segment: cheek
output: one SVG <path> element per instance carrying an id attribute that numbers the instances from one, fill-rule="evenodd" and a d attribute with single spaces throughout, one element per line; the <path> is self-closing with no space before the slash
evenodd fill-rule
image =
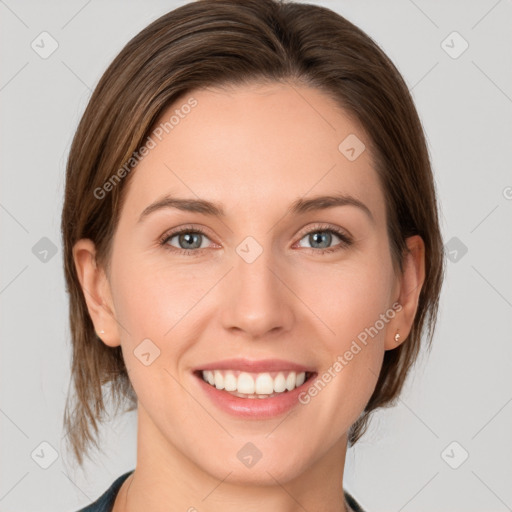
<path id="1" fill-rule="evenodd" d="M 332 308 L 331 315 L 326 317 L 326 321 L 336 334 L 323 337 L 324 362 L 317 378 L 302 398 L 303 402 L 311 407 L 311 414 L 319 424 L 330 425 L 334 428 L 327 435 L 332 443 L 337 436 L 349 429 L 350 425 L 354 423 L 364 409 L 376 386 L 384 354 L 384 342 L 387 325 L 380 317 L 387 312 L 386 293 L 371 287 L 365 288 L 359 284 L 351 288 L 347 285 L 343 293 L 338 292 L 339 301 L 334 307 L 330 305 L 335 302 L 333 293 L 326 305 Z"/>
<path id="2" fill-rule="evenodd" d="M 178 322 L 188 313 L 204 294 L 202 282 L 202 278 L 194 276 L 188 269 L 171 268 L 149 258 L 145 261 L 119 261 L 113 278 L 116 315 L 119 321 L 125 323 L 128 331 L 139 336 L 147 336 L 151 334 L 159 339 L 164 339 Z"/>
<path id="3" fill-rule="evenodd" d="M 396 314 L 391 307 L 391 293 L 394 276 L 390 260 L 378 256 L 377 251 L 359 259 L 355 258 L 338 267 L 334 272 L 332 268 L 319 270 L 307 279 L 308 285 L 301 289 L 306 302 L 314 305 L 314 312 L 330 330 L 322 339 L 325 355 L 322 373 L 318 378 L 321 382 L 313 392 L 323 396 L 317 402 L 323 404 L 324 411 L 329 411 L 341 421 L 345 418 L 350 418 L 354 421 L 369 399 L 375 387 L 384 354 L 384 342 L 389 323 Z"/>
<path id="4" fill-rule="evenodd" d="M 150 399 L 162 390 L 179 395 L 179 388 L 174 389 L 176 383 L 171 376 L 180 376 L 180 366 L 183 357 L 201 335 L 201 324 L 197 320 L 200 313 L 199 303 L 218 278 L 216 275 L 200 275 L 182 267 L 164 265 L 160 262 L 138 262 L 124 261 L 118 263 L 115 279 L 115 307 L 125 364 L 130 372 L 130 378 L 141 400 L 145 391 L 150 390 Z M 155 360 L 145 367 L 144 358 Z M 141 356 L 149 352 L 150 356 Z"/>
<path id="5" fill-rule="evenodd" d="M 129 373 L 130 380 L 141 404 L 174 403 L 173 410 L 181 408 L 183 395 L 177 379 L 179 374 L 179 364 L 183 354 L 188 350 L 191 337 L 183 335 L 191 309 L 200 297 L 200 291 L 196 285 L 190 287 L 190 279 L 187 280 L 186 273 L 159 268 L 158 264 L 123 262 L 117 266 L 115 289 L 115 305 L 124 360 Z"/>
<path id="6" fill-rule="evenodd" d="M 327 327 L 325 340 L 328 344 L 330 354 L 342 349 L 361 333 L 378 323 L 379 334 L 385 334 L 387 323 L 383 325 L 379 320 L 391 306 L 391 294 L 393 283 L 393 275 L 390 261 L 369 255 L 358 259 L 356 257 L 336 265 L 317 266 L 302 274 L 305 277 L 299 277 L 297 289 L 300 297 L 304 298 L 304 302 L 311 305 L 314 313 Z"/>

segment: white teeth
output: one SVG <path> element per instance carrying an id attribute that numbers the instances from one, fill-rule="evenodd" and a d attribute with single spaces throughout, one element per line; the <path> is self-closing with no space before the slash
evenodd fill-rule
<path id="1" fill-rule="evenodd" d="M 237 389 L 237 379 L 234 375 L 233 373 L 229 372 L 225 374 L 224 381 L 224 387 L 226 391 L 236 391 Z"/>
<path id="2" fill-rule="evenodd" d="M 286 388 L 290 391 L 294 389 L 295 387 L 296 380 L 296 376 L 295 372 L 291 372 L 288 376 L 286 380 Z"/>
<path id="3" fill-rule="evenodd" d="M 302 385 L 305 381 L 305 372 L 302 372 L 297 374 L 296 379 L 295 387 L 298 387 Z"/>
<path id="4" fill-rule="evenodd" d="M 286 389 L 286 379 L 283 374 L 284 373 L 279 373 L 274 380 L 274 390 L 277 392 L 284 392 Z"/>
<path id="5" fill-rule="evenodd" d="M 265 394 L 272 394 L 274 391 L 274 383 L 272 378 L 269 373 L 264 373 L 258 375 L 256 379 L 255 386 L 255 392 L 260 395 Z"/>
<path id="6" fill-rule="evenodd" d="M 252 398 L 267 398 L 272 395 L 285 392 L 286 390 L 291 391 L 297 387 L 301 386 L 306 380 L 306 372 L 301 372 L 297 373 L 293 371 L 289 372 L 280 372 L 275 375 L 274 379 L 269 372 L 253 374 L 246 372 L 242 372 L 226 370 L 218 370 L 210 371 L 206 370 L 202 372 L 203 380 L 220 390 L 225 389 L 223 390 L 237 394 L 249 396 Z"/>
<path id="7" fill-rule="evenodd" d="M 224 389 L 224 378 L 221 372 L 215 370 L 214 375 L 215 387 L 218 389 Z"/>
<path id="8" fill-rule="evenodd" d="M 253 377 L 247 373 L 243 372 L 238 376 L 237 390 L 239 393 L 248 394 L 254 394 L 255 390 L 255 383 Z"/>

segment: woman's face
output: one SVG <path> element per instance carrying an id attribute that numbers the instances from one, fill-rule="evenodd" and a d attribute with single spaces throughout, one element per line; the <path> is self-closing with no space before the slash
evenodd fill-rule
<path id="1" fill-rule="evenodd" d="M 171 125 L 152 136 L 151 148 L 133 172 L 113 242 L 107 301 L 115 319 L 95 326 L 105 330 L 104 341 L 111 346 L 121 345 L 129 376 L 138 397 L 140 450 L 153 457 L 153 463 L 172 464 L 173 460 L 191 461 L 193 467 L 223 480 L 230 471 L 230 481 L 284 482 L 330 458 L 333 464 L 344 454 L 349 426 L 358 418 L 374 390 L 385 350 L 391 347 L 396 329 L 407 336 L 395 303 L 399 298 L 400 279 L 394 274 L 386 228 L 385 201 L 371 157 L 365 133 L 324 94 L 311 88 L 279 84 L 255 85 L 228 89 L 197 90 L 176 103 L 160 118 L 163 123 L 176 114 Z M 192 96 L 197 103 L 193 108 L 182 108 Z"/>

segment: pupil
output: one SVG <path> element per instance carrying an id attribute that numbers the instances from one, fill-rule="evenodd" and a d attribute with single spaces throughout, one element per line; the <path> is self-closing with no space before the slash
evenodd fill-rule
<path id="1" fill-rule="evenodd" d="M 190 244 L 185 248 L 191 248 L 191 245 L 195 246 L 192 248 L 197 248 L 202 244 L 198 243 L 197 242 L 199 238 L 198 234 L 187 233 L 180 235 L 180 243 L 184 241 L 186 244 Z M 195 237 L 196 241 L 195 245 L 193 239 L 193 238 Z"/>
<path id="2" fill-rule="evenodd" d="M 314 247 L 316 246 L 314 244 L 318 243 L 322 244 L 322 237 L 326 242 L 327 240 L 327 246 L 329 245 L 330 239 L 332 235 L 330 233 L 324 232 L 319 232 L 309 236 L 315 241 L 312 244 L 310 240 L 310 244 Z M 321 247 L 324 248 L 326 247 Z"/>

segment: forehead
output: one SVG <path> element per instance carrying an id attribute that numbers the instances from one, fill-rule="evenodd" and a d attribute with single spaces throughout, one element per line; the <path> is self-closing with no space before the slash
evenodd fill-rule
<path id="1" fill-rule="evenodd" d="M 151 135 L 152 147 L 133 170 L 124 205 L 136 218 L 148 204 L 166 194 L 189 198 L 198 197 L 226 205 L 228 211 L 232 207 L 262 212 L 280 212 L 297 198 L 310 195 L 341 193 L 353 195 L 367 204 L 376 219 L 384 214 L 384 201 L 369 149 L 370 142 L 361 126 L 345 114 L 335 101 L 320 91 L 309 87 L 275 83 L 200 89 L 183 96 L 165 111 L 155 125 Z"/>

